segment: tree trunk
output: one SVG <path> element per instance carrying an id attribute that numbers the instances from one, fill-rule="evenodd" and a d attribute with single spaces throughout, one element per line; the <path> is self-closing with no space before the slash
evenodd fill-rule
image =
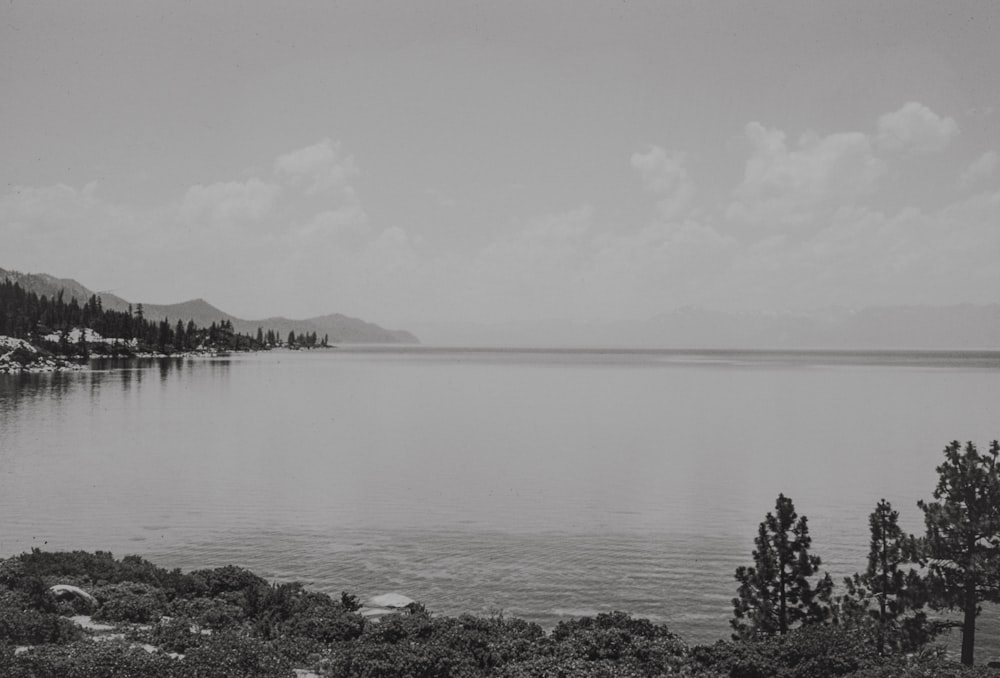
<path id="1" fill-rule="evenodd" d="M 973 665 L 976 623 L 977 602 L 975 580 L 970 577 L 966 580 L 966 585 L 964 607 L 964 618 L 962 636 L 962 649 L 961 660 L 962 664 L 969 666 Z"/>
<path id="2" fill-rule="evenodd" d="M 877 642 L 878 656 L 884 656 L 885 640 L 886 614 L 886 598 L 888 586 L 888 561 L 886 535 L 886 523 L 884 515 L 881 520 L 880 531 L 880 537 L 882 542 L 881 555 L 881 587 L 879 599 L 880 607 L 878 637 Z"/>
<path id="3" fill-rule="evenodd" d="M 786 635 L 788 628 L 787 609 L 785 576 L 784 567 L 782 563 L 779 579 L 779 631 L 780 635 Z"/>

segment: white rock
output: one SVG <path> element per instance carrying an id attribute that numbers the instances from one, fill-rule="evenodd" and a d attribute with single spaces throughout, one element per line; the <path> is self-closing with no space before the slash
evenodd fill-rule
<path id="1" fill-rule="evenodd" d="M 59 597 L 63 597 L 67 595 L 72 595 L 80 597 L 95 605 L 99 602 L 92 595 L 77 586 L 61 584 L 57 584 L 49 588 L 49 591 Z"/>
<path id="2" fill-rule="evenodd" d="M 387 593 L 382 595 L 374 596 L 367 601 L 367 605 L 371 607 L 382 608 L 393 608 L 400 609 L 416 602 L 412 599 L 404 595 L 397 593 Z"/>

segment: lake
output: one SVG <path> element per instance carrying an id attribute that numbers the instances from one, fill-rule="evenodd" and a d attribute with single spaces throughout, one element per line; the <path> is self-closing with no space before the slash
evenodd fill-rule
<path id="1" fill-rule="evenodd" d="M 943 448 L 951 439 L 972 440 L 983 448 L 1000 434 L 1000 353 L 884 353 L 477 350 L 386 347 L 241 355 L 230 357 L 97 365 L 93 372 L 0 377 L 0 557 L 36 547 L 137 553 L 164 567 L 197 568 L 236 563 L 274 580 L 300 580 L 324 591 L 368 596 L 397 590 L 444 614 L 502 612 L 551 625 L 567 617 L 619 609 L 666 623 L 692 643 L 727 637 L 736 566 L 750 563 L 756 527 L 783 491 L 809 519 L 814 551 L 837 580 L 863 568 L 868 547 L 867 516 L 882 496 L 892 501 L 906 530 L 920 531 L 923 520 L 915 501 L 931 496 Z M 991 608 L 980 629 L 977 660 L 1000 655 L 1000 628 Z"/>

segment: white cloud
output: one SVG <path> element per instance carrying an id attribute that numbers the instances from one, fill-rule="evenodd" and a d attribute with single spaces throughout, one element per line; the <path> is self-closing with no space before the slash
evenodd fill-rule
<path id="1" fill-rule="evenodd" d="M 743 248 L 727 272 L 722 286 L 734 308 L 812 308 L 834 305 L 861 307 L 882 304 L 914 304 L 995 303 L 1000 277 L 1000 232 L 996 227 L 996 215 L 1000 213 L 1000 191 L 971 197 L 938 210 L 926 211 L 908 206 L 891 214 L 859 207 L 838 209 L 820 231 L 802 240 L 775 234 Z"/>
<path id="2" fill-rule="evenodd" d="M 360 173 L 353 156 L 342 157 L 340 143 L 335 143 L 327 138 L 311 146 L 305 147 L 280 156 L 274 162 L 275 173 L 286 178 L 293 184 L 304 183 L 306 194 L 315 194 L 341 189 L 349 189 L 349 179 Z"/>
<path id="3" fill-rule="evenodd" d="M 869 137 L 859 132 L 837 133 L 822 137 L 813 132 L 804 133 L 793 147 L 789 147 L 784 131 L 766 128 L 757 121 L 746 124 L 745 133 L 753 151 L 746 163 L 743 180 L 735 191 L 735 200 L 727 207 L 726 216 L 732 221 L 776 227 L 796 226 L 815 222 L 818 215 L 852 202 L 873 190 L 886 169 L 884 163 L 874 156 Z"/>
<path id="4" fill-rule="evenodd" d="M 188 189 L 180 204 L 180 213 L 187 221 L 194 221 L 204 217 L 225 222 L 240 220 L 259 220 L 270 213 L 281 190 L 280 186 L 265 182 L 257 178 L 252 178 L 245 182 L 232 181 L 215 183 L 207 186 L 195 185 Z"/>
<path id="5" fill-rule="evenodd" d="M 929 153 L 943 150 L 947 147 L 951 139 L 959 133 L 959 126 L 953 118 L 939 116 L 926 106 L 917 102 L 908 102 L 897 111 L 882 115 L 878 121 L 878 140 L 880 148 L 892 151 L 906 151 L 914 153 Z"/>
<path id="6" fill-rule="evenodd" d="M 333 210 L 326 210 L 315 215 L 296 230 L 297 235 L 308 237 L 332 236 L 342 240 L 352 240 L 369 233 L 368 216 L 356 201 Z"/>
<path id="7" fill-rule="evenodd" d="M 132 300 L 175 301 L 200 295 L 241 316 L 277 313 L 303 317 L 336 310 L 405 326 L 407 319 L 496 321 L 561 317 L 575 319 L 646 317 L 686 303 L 734 309 L 894 303 L 994 302 L 1000 285 L 1000 191 L 982 192 L 941 209 L 889 208 L 880 194 L 881 211 L 865 204 L 887 169 L 874 151 L 875 136 L 856 132 L 790 138 L 783 132 L 754 122 L 746 126 L 748 153 L 738 186 L 713 210 L 662 206 L 652 223 L 608 223 L 605 211 L 587 203 L 562 211 L 506 222 L 507 228 L 474 247 L 465 240 L 442 244 L 423 241 L 420 223 L 378 223 L 349 185 L 354 160 L 333 162 L 345 171 L 328 173 L 339 148 L 328 142 L 280 156 L 274 176 L 196 186 L 166 204 L 150 209 L 129 208 L 104 199 L 98 186 L 16 187 L 0 197 L 0 242 L 4 242 L 1 266 L 71 275 L 96 288 L 116 288 Z M 647 191 L 660 203 L 694 191 L 683 154 L 652 147 L 629 158 Z M 964 174 L 969 185 L 998 172 L 995 151 L 978 158 Z M 320 200 L 301 195 L 320 181 L 325 188 Z"/>
<path id="8" fill-rule="evenodd" d="M 565 212 L 531 219 L 512 233 L 500 236 L 480 251 L 477 256 L 477 267 L 489 276 L 499 279 L 511 279 L 520 284 L 530 281 L 534 274 L 543 269 L 552 270 L 563 266 L 580 256 L 579 244 L 590 229 L 595 209 L 587 203 L 578 208 Z"/>
<path id="9" fill-rule="evenodd" d="M 985 179 L 993 175 L 1000 163 L 1000 157 L 996 151 L 991 150 L 984 153 L 970 165 L 967 169 L 963 171 L 958 180 L 959 187 L 968 188 Z"/>
<path id="10" fill-rule="evenodd" d="M 669 153 L 659 146 L 652 146 L 647 153 L 634 153 L 631 157 L 631 165 L 640 172 L 645 189 L 662 196 L 657 205 L 658 212 L 663 219 L 670 219 L 681 215 L 690 204 L 695 192 L 695 185 L 690 179 L 685 165 L 687 158 L 685 154 L 680 152 Z"/>
<path id="11" fill-rule="evenodd" d="M 121 280 L 132 277 L 142 269 L 143 257 L 155 250 L 158 233 L 153 226 L 154 219 L 149 215 L 103 199 L 96 181 L 78 188 L 64 184 L 40 187 L 16 186 L 0 197 L 0 267 L 33 272 L 45 272 L 61 277 L 75 277 L 85 284 L 97 289 L 116 287 Z"/>

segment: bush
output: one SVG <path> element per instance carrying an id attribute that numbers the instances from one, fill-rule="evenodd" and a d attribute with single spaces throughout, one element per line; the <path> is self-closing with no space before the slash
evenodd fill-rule
<path id="1" fill-rule="evenodd" d="M 799 627 L 782 636 L 759 636 L 737 641 L 720 641 L 710 646 L 699 646 L 692 649 L 692 657 L 699 665 L 716 670 L 733 678 L 831 678 L 848 675 L 877 661 L 875 653 L 864 634 L 834 626 L 819 625 Z"/>
<path id="2" fill-rule="evenodd" d="M 230 678 L 295 678 L 290 662 L 270 643 L 230 633 L 224 633 L 206 637 L 201 644 L 191 649 L 177 664 L 176 678 L 203 678 L 216 676 Z"/>
<path id="3" fill-rule="evenodd" d="M 149 631 L 144 634 L 148 643 L 158 647 L 161 651 L 185 654 L 192 648 L 200 645 L 205 637 L 200 632 L 192 631 L 192 623 L 189 619 L 179 618 L 168 619 L 164 618 L 152 627 Z"/>
<path id="4" fill-rule="evenodd" d="M 465 658 L 451 649 L 435 643 L 404 643 L 374 644 L 361 641 L 340 642 L 330 650 L 320 669 L 323 675 L 333 678 L 395 678 L 399 677 L 416 678 L 471 678 L 482 674 L 469 666 Z"/>
<path id="5" fill-rule="evenodd" d="M 551 634 L 554 655 L 568 659 L 579 659 L 593 662 L 607 660 L 627 666 L 639 675 L 655 675 L 676 671 L 686 663 L 687 648 L 666 626 L 654 624 L 648 620 L 633 618 L 621 611 L 559 623 Z"/>
<path id="6" fill-rule="evenodd" d="M 165 596 L 162 590 L 144 583 L 120 583 L 97 588 L 93 593 L 101 605 L 94 617 L 99 620 L 147 623 L 159 620 L 165 612 L 166 608 Z"/>
<path id="7" fill-rule="evenodd" d="M 851 674 L 849 678 L 995 678 L 998 674 L 997 670 L 982 666 L 970 667 L 948 660 L 941 656 L 928 657 L 919 655 L 914 657 L 894 657 L 865 668 Z"/>
<path id="8" fill-rule="evenodd" d="M 360 636 L 364 628 L 364 618 L 348 609 L 341 601 L 335 601 L 324 593 L 307 591 L 300 583 L 270 586 L 258 600 L 255 629 L 263 638 L 274 638 L 291 635 L 304 637 L 323 643 L 329 643 L 341 640 L 349 640 Z"/>
<path id="9" fill-rule="evenodd" d="M 153 678 L 166 678 L 174 676 L 175 660 L 161 654 L 152 654 L 123 642 L 103 642 L 81 641 L 64 646 L 48 645 L 33 648 L 25 653 L 0 659 L 0 674 L 7 678 L 134 678 L 138 676 Z"/>
<path id="10" fill-rule="evenodd" d="M 238 605 L 220 599 L 204 597 L 194 598 L 177 598 L 168 605 L 167 612 L 170 616 L 183 617 L 200 626 L 216 630 L 239 626 L 246 618 L 243 608 Z"/>
<path id="11" fill-rule="evenodd" d="M 5 642 L 14 645 L 35 645 L 49 643 L 66 643 L 78 640 L 83 637 L 82 629 L 71 621 L 55 614 L 42 612 L 35 610 L 20 610 L 0 607 L 0 644 Z"/>

